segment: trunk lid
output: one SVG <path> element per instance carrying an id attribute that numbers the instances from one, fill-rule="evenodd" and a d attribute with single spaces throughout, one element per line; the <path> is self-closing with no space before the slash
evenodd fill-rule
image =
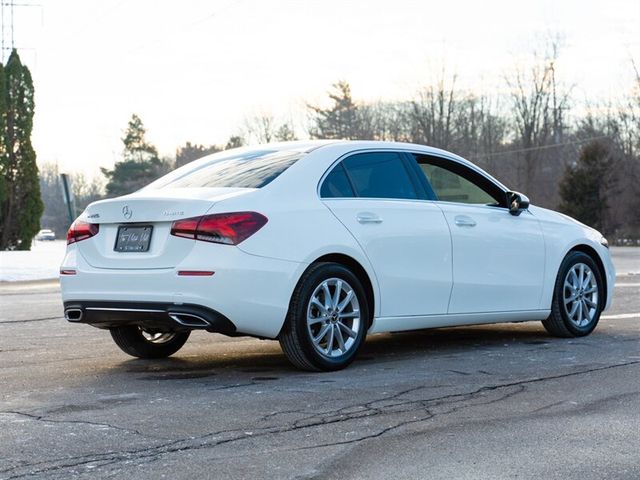
<path id="1" fill-rule="evenodd" d="M 99 233 L 90 239 L 76 243 L 80 253 L 90 265 L 96 268 L 115 269 L 155 269 L 172 268 L 179 264 L 191 251 L 196 241 L 170 235 L 171 225 L 176 220 L 204 215 L 218 202 L 251 192 L 254 189 L 238 188 L 183 188 L 179 189 L 142 190 L 131 195 L 95 202 L 88 207 L 80 218 L 84 221 L 99 224 Z M 118 231 L 120 226 L 127 227 L 148 226 L 152 227 L 148 252 L 120 252 L 115 250 Z"/>

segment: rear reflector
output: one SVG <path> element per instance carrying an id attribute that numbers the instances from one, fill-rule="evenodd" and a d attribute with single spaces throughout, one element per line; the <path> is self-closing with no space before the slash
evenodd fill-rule
<path id="1" fill-rule="evenodd" d="M 255 212 L 236 212 L 232 213 L 215 214 L 179 220 L 174 222 L 171 229 L 171 234 L 175 236 L 214 243 L 218 243 L 232 245 L 237 245 L 255 233 L 267 223 L 268 219 L 262 214 Z"/>
<path id="2" fill-rule="evenodd" d="M 60 275 L 75 275 L 77 274 L 76 270 L 70 269 L 61 269 L 60 271 Z"/>
<path id="3" fill-rule="evenodd" d="M 207 271 L 187 270 L 181 270 L 176 273 L 180 276 L 210 276 L 214 275 L 215 272 L 211 271 Z"/>
<path id="4" fill-rule="evenodd" d="M 67 244 L 78 242 L 92 237 L 98 233 L 99 229 L 99 224 L 93 224 L 78 220 L 76 220 L 70 227 L 67 234 Z"/>

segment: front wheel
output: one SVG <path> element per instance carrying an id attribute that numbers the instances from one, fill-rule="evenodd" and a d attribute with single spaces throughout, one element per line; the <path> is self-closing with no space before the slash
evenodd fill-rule
<path id="1" fill-rule="evenodd" d="M 135 357 L 148 359 L 159 358 L 165 358 L 177 352 L 185 343 L 189 337 L 190 331 L 174 332 L 164 332 L 144 329 L 136 326 L 122 326 L 111 328 L 110 330 L 113 340 L 123 352 Z"/>
<path id="2" fill-rule="evenodd" d="M 352 362 L 365 339 L 369 316 L 367 299 L 360 281 L 350 270 L 339 264 L 331 263 L 319 263 L 311 266 L 303 276 L 294 292 L 285 324 L 279 336 L 280 345 L 290 361 L 299 368 L 312 371 L 330 371 L 344 368 Z"/>
<path id="3" fill-rule="evenodd" d="M 594 330 L 599 320 L 601 312 L 604 307 L 604 284 L 598 267 L 591 257 L 581 252 L 571 252 L 564 260 L 561 266 L 556 280 L 551 313 L 549 317 L 542 322 L 545 328 L 550 334 L 560 337 L 575 337 L 588 335 Z"/>

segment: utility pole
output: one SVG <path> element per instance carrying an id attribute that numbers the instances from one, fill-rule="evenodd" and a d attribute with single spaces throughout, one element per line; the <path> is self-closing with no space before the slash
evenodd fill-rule
<path id="1" fill-rule="evenodd" d="M 74 222 L 75 216 L 75 208 L 74 197 L 71 182 L 69 175 L 65 173 L 60 174 L 62 186 L 62 191 L 64 202 L 66 205 L 70 224 Z"/>
<path id="2" fill-rule="evenodd" d="M 16 3 L 15 0 L 0 0 L 1 11 L 0 13 L 1 35 L 1 42 L 0 61 L 4 64 L 5 62 L 6 52 L 10 52 L 16 47 L 15 43 L 14 26 L 14 11 L 15 7 L 41 7 L 41 4 L 29 3 Z"/>

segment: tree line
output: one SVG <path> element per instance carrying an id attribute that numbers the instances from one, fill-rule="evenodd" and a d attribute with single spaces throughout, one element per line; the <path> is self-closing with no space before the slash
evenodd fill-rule
<path id="1" fill-rule="evenodd" d="M 616 103 L 584 105 L 576 103 L 571 88 L 558 80 L 558 47 L 552 43 L 546 51 L 525 67 L 517 68 L 505 80 L 506 90 L 496 95 L 483 94 L 459 88 L 456 76 L 444 74 L 405 100 L 367 102 L 355 100 L 348 82 L 339 80 L 330 88 L 327 105 L 307 105 L 308 123 L 296 129 L 293 122 L 280 122 L 267 114 L 248 119 L 243 127 L 223 145 L 203 145 L 187 142 L 178 148 L 174 158 L 160 158 L 156 148 L 146 140 L 144 126 L 137 114 L 131 117 L 123 138 L 123 156 L 112 169 L 103 169 L 106 196 L 115 196 L 135 191 L 168 171 L 208 154 L 250 143 L 294 140 L 299 138 L 388 140 L 424 144 L 448 150 L 467 158 L 487 170 L 511 188 L 526 193 L 536 205 L 560 210 L 616 238 L 640 238 L 640 75 L 634 65 L 636 85 L 622 100 Z M 98 183 L 84 180 L 79 206 L 99 195 Z M 55 175 L 41 176 L 41 187 L 45 193 L 51 188 Z M 55 216 L 45 195 L 45 220 Z"/>

